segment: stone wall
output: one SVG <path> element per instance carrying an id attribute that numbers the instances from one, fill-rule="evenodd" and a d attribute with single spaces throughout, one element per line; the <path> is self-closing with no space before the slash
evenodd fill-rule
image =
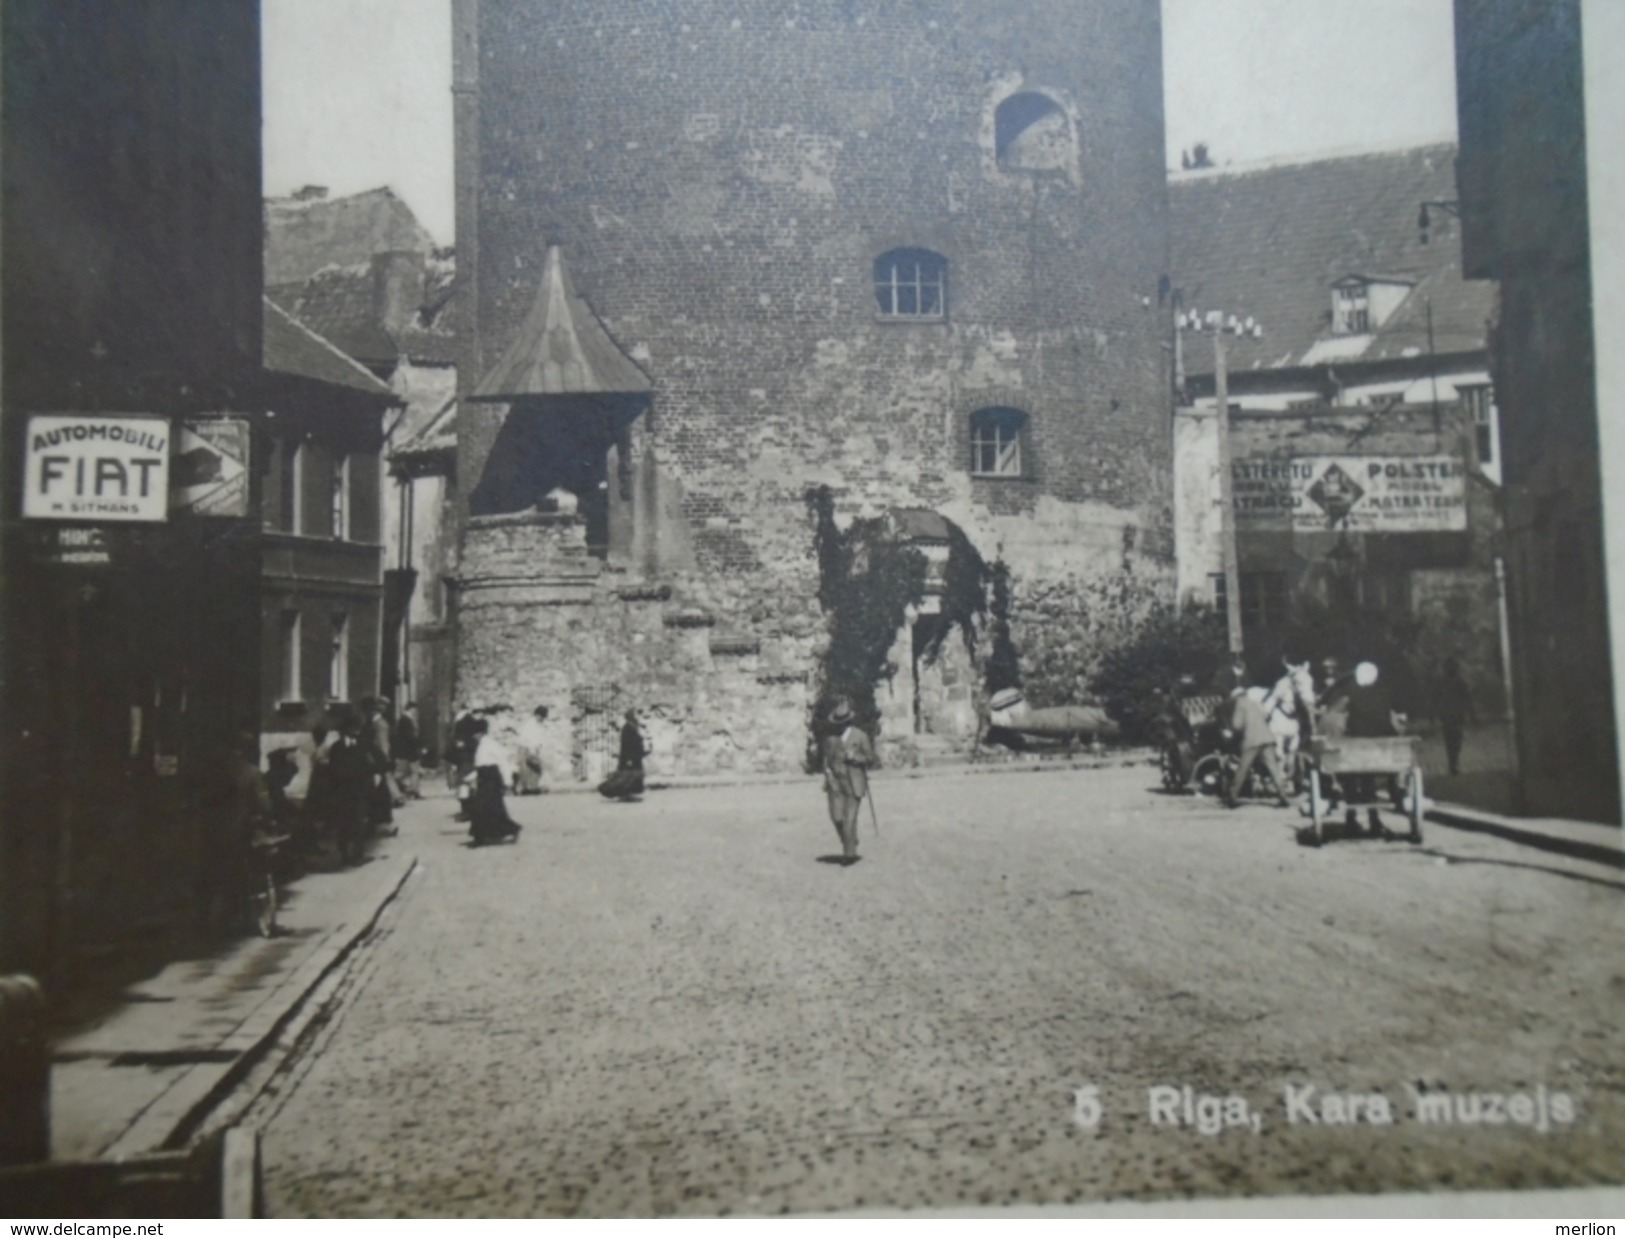
<path id="1" fill-rule="evenodd" d="M 1026 697 L 1034 707 L 1091 702 L 1090 685 L 1104 654 L 1131 641 L 1135 631 L 1159 602 L 1165 604 L 1171 596 L 1170 572 L 1144 563 L 1137 568 L 1131 563 L 1108 575 L 1030 579 L 1017 572 L 1012 579 L 1011 633 L 1018 652 Z"/>
<path id="2" fill-rule="evenodd" d="M 986 560 L 1002 557 L 1027 580 L 1086 580 L 1142 558 L 1153 577 L 1172 557 L 1166 312 L 1155 293 L 1167 263 L 1158 5 L 1144 0 L 804 4 L 790 0 L 535 4 L 482 0 L 476 20 L 479 107 L 465 109 L 480 155 L 459 165 L 478 234 L 468 248 L 476 377 L 503 352 L 534 298 L 548 242 L 560 244 L 577 291 L 655 385 L 634 437 L 635 467 L 652 455 L 687 528 L 687 562 L 633 556 L 620 575 L 608 564 L 565 605 L 485 586 L 493 529 L 475 520 L 463 533 L 460 696 L 498 692 L 514 658 L 545 660 L 552 701 L 578 685 L 616 682 L 661 708 L 649 724 L 659 768 L 787 768 L 800 762 L 815 646 L 823 634 L 805 493 L 828 484 L 840 523 L 898 508 L 930 508 L 960 525 Z M 896 247 L 926 248 L 947 260 L 947 313 L 934 320 L 882 319 L 874 286 L 875 260 Z M 1027 416 L 1019 476 L 972 477 L 970 415 L 988 406 L 1016 407 Z M 1000 159 L 997 109 L 1016 92 L 1039 92 L 1053 104 L 1048 144 L 1023 168 Z M 459 436 L 460 491 L 473 492 L 496 438 L 500 409 L 467 405 Z M 628 581 L 672 588 L 667 603 L 619 601 L 614 589 Z M 704 636 L 665 623 L 679 605 L 711 617 Z M 949 717 L 961 706 L 945 697 L 925 712 Z"/>
<path id="3" fill-rule="evenodd" d="M 691 0 L 664 6 L 606 3 L 536 6 L 489 0 L 481 6 L 478 345 L 481 366 L 498 356 L 534 297 L 547 239 L 562 244 L 577 290 L 657 383 L 651 425 L 663 465 L 682 478 L 702 568 L 753 571 L 771 561 L 772 542 L 799 534 L 801 493 L 817 482 L 842 488 L 853 507 L 957 505 L 1031 515 L 1041 496 L 1102 503 L 1152 525 L 1168 521 L 1166 316 L 1155 304 L 1167 257 L 1157 5 L 1148 3 L 992 5 L 949 0 L 897 5 Z M 1042 91 L 1064 109 L 1079 161 L 1077 178 L 999 168 L 992 122 L 997 105 L 1016 90 Z M 948 311 L 941 321 L 879 321 L 873 282 L 874 259 L 899 244 L 930 248 L 948 259 Z M 973 481 L 969 474 L 968 414 L 999 402 L 1028 413 L 1030 468 L 1021 480 Z"/>
<path id="4" fill-rule="evenodd" d="M 623 710 L 638 709 L 650 750 L 647 765 L 652 776 L 734 770 L 781 771 L 800 769 L 804 752 L 810 671 L 824 626 L 816 606 L 752 605 L 691 577 L 654 582 L 609 567 L 586 555 L 583 527 L 577 519 L 533 516 L 481 520 L 466 530 L 458 607 L 460 633 L 458 694 L 461 705 L 484 709 L 507 705 L 496 729 L 511 732 L 538 704 L 549 707 L 543 763 L 551 779 L 595 779 L 611 761 Z M 761 621 L 747 626 L 724 616 L 753 614 Z"/>

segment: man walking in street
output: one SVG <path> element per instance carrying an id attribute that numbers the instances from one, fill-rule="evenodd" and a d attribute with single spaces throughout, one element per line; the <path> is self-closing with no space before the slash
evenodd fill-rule
<path id="1" fill-rule="evenodd" d="M 1234 739 L 1239 758 L 1233 777 L 1225 792 L 1225 803 L 1228 808 L 1239 807 L 1239 793 L 1254 767 L 1261 764 L 1275 790 L 1278 806 L 1289 806 L 1276 750 L 1275 737 L 1268 724 L 1268 718 L 1261 704 L 1243 688 L 1235 688 L 1225 715 L 1225 729 Z"/>
<path id="2" fill-rule="evenodd" d="M 395 723 L 391 740 L 391 752 L 394 760 L 397 785 L 402 797 L 409 799 L 420 799 L 418 763 L 422 753 L 422 748 L 416 714 L 418 709 L 414 701 L 407 701 Z"/>
<path id="3" fill-rule="evenodd" d="M 1456 658 L 1452 657 L 1445 662 L 1443 677 L 1438 686 L 1436 701 L 1436 710 L 1445 745 L 1449 772 L 1453 776 L 1459 774 L 1466 722 L 1475 720 L 1471 692 Z"/>
<path id="4" fill-rule="evenodd" d="M 361 742 L 371 774 L 369 798 L 369 814 L 371 824 L 382 827 L 384 833 L 392 835 L 396 832 L 393 820 L 393 808 L 405 802 L 395 785 L 391 749 L 391 724 L 387 715 L 388 702 L 383 697 L 369 696 L 362 700 L 363 721 Z"/>
<path id="5" fill-rule="evenodd" d="M 829 728 L 822 745 L 825 785 L 830 816 L 841 840 L 843 865 L 857 862 L 857 821 L 862 800 L 868 792 L 868 769 L 878 764 L 868 732 L 857 726 L 850 704 L 840 700 L 828 717 Z"/>

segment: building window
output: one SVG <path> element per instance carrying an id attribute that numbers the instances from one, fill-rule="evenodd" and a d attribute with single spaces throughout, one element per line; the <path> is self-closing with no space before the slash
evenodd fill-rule
<path id="1" fill-rule="evenodd" d="M 339 540 L 347 540 L 350 535 L 349 509 L 351 458 L 346 454 L 338 456 L 335 461 L 332 474 L 331 522 L 332 536 Z"/>
<path id="2" fill-rule="evenodd" d="M 300 612 L 296 609 L 285 609 L 280 612 L 278 632 L 278 662 L 280 678 L 280 699 L 284 701 L 296 701 L 302 699 L 300 646 L 301 638 Z"/>
<path id="3" fill-rule="evenodd" d="M 994 407 L 979 410 L 971 415 L 971 472 L 973 476 L 990 477 L 1020 477 L 1024 475 L 1022 439 L 1026 436 L 1027 414 L 1012 408 Z"/>
<path id="4" fill-rule="evenodd" d="M 875 288 L 879 315 L 883 318 L 922 319 L 940 320 L 946 315 L 946 259 L 930 250 L 905 248 L 892 250 L 878 258 L 874 265 Z"/>
<path id="5" fill-rule="evenodd" d="M 1362 281 L 1350 281 L 1333 287 L 1333 333 L 1339 335 L 1356 335 L 1369 333 L 1371 329 L 1369 290 L 1367 284 Z"/>
<path id="6" fill-rule="evenodd" d="M 995 149 L 998 168 L 1007 171 L 1067 171 L 1073 164 L 1073 146 L 1070 122 L 1060 105 L 1045 94 L 1028 91 L 1011 95 L 1000 103 L 995 112 Z"/>
<path id="7" fill-rule="evenodd" d="M 1244 631 L 1270 630 L 1283 624 L 1289 619 L 1290 593 L 1286 574 L 1279 572 L 1244 572 L 1239 575 L 1241 620 Z M 1214 606 L 1221 614 L 1227 612 L 1228 598 L 1224 574 L 1212 574 Z"/>
<path id="8" fill-rule="evenodd" d="M 337 611 L 331 617 L 331 638 L 329 650 L 328 681 L 328 698 L 335 700 L 348 700 L 348 631 L 347 614 Z"/>
<path id="9" fill-rule="evenodd" d="M 1492 385 L 1484 384 L 1458 385 L 1457 392 L 1462 405 L 1471 418 L 1478 461 L 1482 470 L 1494 471 L 1499 469 L 1498 444 L 1498 411 L 1494 399 Z"/>

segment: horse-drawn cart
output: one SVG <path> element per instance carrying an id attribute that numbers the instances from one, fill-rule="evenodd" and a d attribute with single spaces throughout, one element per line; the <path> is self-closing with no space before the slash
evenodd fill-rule
<path id="1" fill-rule="evenodd" d="M 1318 846 L 1325 838 L 1325 823 L 1335 803 L 1351 813 L 1364 808 L 1375 816 L 1378 809 L 1397 807 L 1387 794 L 1391 780 L 1398 779 L 1403 793 L 1398 807 L 1408 816 L 1410 825 L 1409 842 L 1420 843 L 1423 809 L 1423 776 L 1418 753 L 1420 741 L 1416 736 L 1316 738 L 1307 749 L 1310 818 L 1312 834 L 1309 841 Z M 1328 791 L 1335 779 L 1335 790 Z"/>

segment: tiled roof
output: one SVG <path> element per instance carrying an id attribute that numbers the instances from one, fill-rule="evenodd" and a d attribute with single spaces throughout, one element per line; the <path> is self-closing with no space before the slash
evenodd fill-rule
<path id="1" fill-rule="evenodd" d="M 1421 244 L 1417 217 L 1423 201 L 1455 201 L 1454 145 L 1429 146 L 1237 171 L 1215 170 L 1170 175 L 1173 283 L 1182 289 L 1186 307 L 1254 318 L 1264 327 L 1262 339 L 1234 338 L 1227 349 L 1231 371 L 1297 366 L 1353 351 L 1359 361 L 1384 360 L 1428 352 L 1430 304 L 1434 353 L 1482 350 L 1494 299 L 1494 285 L 1462 279 L 1459 225 L 1453 216 L 1434 210 L 1429 244 Z M 1350 274 L 1412 283 L 1408 295 L 1363 346 L 1332 333 L 1332 284 Z M 1187 370 L 1203 374 L 1211 369 L 1210 353 L 1197 341 L 1187 341 Z"/>
<path id="2" fill-rule="evenodd" d="M 480 382 L 472 398 L 478 400 L 510 400 L 518 397 L 575 394 L 642 393 L 653 389 L 650 380 L 616 344 L 591 309 L 574 293 L 558 246 L 549 247 L 536 300 L 505 352 Z"/>
<path id="3" fill-rule="evenodd" d="M 306 281 L 270 287 L 267 294 L 284 310 L 362 362 L 390 366 L 403 356 L 416 361 L 449 365 L 456 362 L 454 311 L 460 299 L 451 296 L 455 273 L 455 261 L 447 257 L 426 258 L 424 297 L 413 320 L 398 330 L 390 331 L 380 319 L 372 261 L 320 269 Z"/>
<path id="4" fill-rule="evenodd" d="M 322 337 L 297 321 L 268 297 L 264 301 L 263 364 L 267 371 L 321 382 L 391 399 L 395 398 L 392 390 L 363 366 Z"/>
<path id="5" fill-rule="evenodd" d="M 326 267 L 313 274 L 309 280 L 291 289 L 285 286 L 274 290 L 272 295 L 292 316 L 357 359 L 374 363 L 393 363 L 399 355 L 395 343 L 377 319 L 374 308 L 373 277 L 368 263 Z"/>
<path id="6" fill-rule="evenodd" d="M 433 237 L 418 223 L 411 209 L 387 186 L 339 198 L 321 196 L 268 199 L 265 204 L 264 280 L 270 286 L 301 282 L 325 267 L 363 264 L 375 253 L 409 251 L 427 254 L 435 249 Z"/>

